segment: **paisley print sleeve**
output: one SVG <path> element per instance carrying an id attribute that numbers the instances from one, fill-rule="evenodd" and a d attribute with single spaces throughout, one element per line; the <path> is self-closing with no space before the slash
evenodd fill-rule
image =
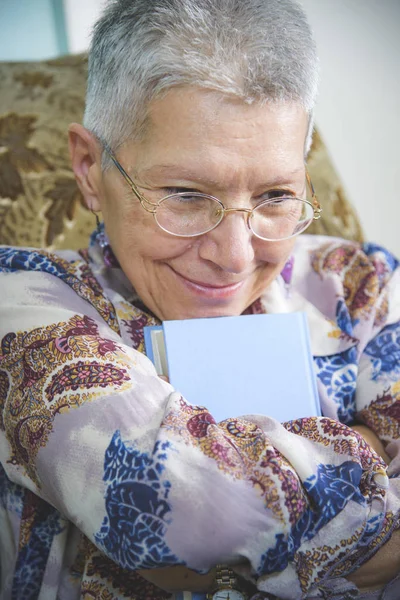
<path id="1" fill-rule="evenodd" d="M 366 244 L 363 249 L 375 269 L 379 283 L 379 296 L 375 304 L 374 320 L 371 330 L 370 338 L 365 341 L 360 358 L 356 395 L 356 417 L 370 427 L 384 443 L 398 443 L 400 436 L 400 270 L 398 262 L 388 251 L 376 245 Z"/>
<path id="2" fill-rule="evenodd" d="M 356 421 L 361 421 L 371 428 L 384 443 L 397 443 L 400 436 L 400 270 L 399 261 L 387 250 L 375 244 L 358 244 L 326 238 L 311 253 L 311 267 L 324 289 L 317 301 L 321 304 L 325 300 L 325 314 L 335 322 L 338 329 L 335 334 L 343 347 L 327 356 L 317 356 L 315 360 L 318 379 L 324 388 L 325 394 L 336 406 L 338 420 L 350 425 Z"/>
<path id="3" fill-rule="evenodd" d="M 81 530 L 99 551 L 119 567 L 131 571 L 179 564 L 203 572 L 219 562 L 249 561 L 245 575 L 257 583 L 259 589 L 291 600 L 299 597 L 334 577 L 345 576 L 372 555 L 399 524 L 400 486 L 389 481 L 382 460 L 348 427 L 326 418 L 303 419 L 283 425 L 267 417 L 232 418 L 217 424 L 206 408 L 188 404 L 170 385 L 157 377 L 149 359 L 123 342 L 113 316 L 113 307 L 91 297 L 84 299 L 73 286 L 81 284 L 48 271 L 5 269 L 0 274 L 0 458 L 7 478 L 41 498 Z"/>

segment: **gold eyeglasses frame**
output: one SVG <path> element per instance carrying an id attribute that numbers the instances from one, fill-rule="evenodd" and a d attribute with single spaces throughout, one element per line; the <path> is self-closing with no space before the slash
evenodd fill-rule
<path id="1" fill-rule="evenodd" d="M 265 238 L 255 233 L 250 225 L 250 217 L 255 209 L 263 205 L 276 201 L 276 199 L 263 200 L 252 209 L 248 208 L 230 208 L 225 207 L 221 200 L 211 195 L 198 192 L 191 192 L 191 196 L 197 196 L 206 197 L 215 201 L 219 204 L 221 208 L 220 219 L 207 230 L 201 233 L 187 235 L 172 233 L 160 225 L 156 218 L 156 213 L 158 208 L 162 202 L 171 197 L 184 195 L 188 192 L 179 192 L 165 196 L 155 203 L 146 199 L 140 191 L 135 183 L 122 166 L 111 149 L 107 144 L 103 143 L 103 147 L 111 159 L 113 163 L 130 187 L 133 193 L 139 201 L 143 209 L 152 214 L 155 219 L 158 226 L 164 231 L 170 235 L 177 237 L 198 237 L 205 234 L 214 229 L 221 223 L 225 215 L 230 212 L 244 212 L 247 216 L 247 224 L 249 228 L 255 236 L 265 241 L 281 241 L 294 237 L 305 230 L 309 225 L 303 230 L 286 238 L 270 239 Z M 317 220 L 321 218 L 322 209 L 316 195 L 309 173 L 306 168 L 306 179 L 311 195 L 311 200 L 296 198 L 310 206 L 313 210 L 313 220 Z"/>

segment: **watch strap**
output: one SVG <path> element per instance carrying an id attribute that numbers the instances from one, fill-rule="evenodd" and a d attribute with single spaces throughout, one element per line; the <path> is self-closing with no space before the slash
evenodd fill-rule
<path id="1" fill-rule="evenodd" d="M 216 565 L 216 582 L 218 586 L 224 588 L 224 587 L 233 588 L 237 585 L 238 581 L 236 576 L 232 569 L 225 565 Z"/>

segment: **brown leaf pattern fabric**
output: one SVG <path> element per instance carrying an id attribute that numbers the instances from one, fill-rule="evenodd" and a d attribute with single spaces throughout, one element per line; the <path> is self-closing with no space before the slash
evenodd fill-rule
<path id="1" fill-rule="evenodd" d="M 67 127 L 73 121 L 81 122 L 84 108 L 87 68 L 87 55 L 72 55 L 51 61 L 0 63 L 0 244 L 18 245 L 57 249 L 86 247 L 88 237 L 94 227 L 94 218 L 85 207 L 71 171 L 67 143 Z M 337 236 L 362 242 L 362 232 L 357 216 L 348 201 L 323 143 L 317 131 L 308 162 L 309 171 L 323 209 L 323 217 L 311 226 L 310 232 Z"/>

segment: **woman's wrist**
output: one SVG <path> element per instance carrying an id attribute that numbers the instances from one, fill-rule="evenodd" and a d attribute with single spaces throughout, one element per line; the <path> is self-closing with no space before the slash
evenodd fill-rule
<path id="1" fill-rule="evenodd" d="M 372 429 L 365 425 L 361 424 L 355 424 L 357 425 L 352 425 L 352 429 L 359 433 L 370 446 L 374 449 L 377 454 L 381 456 L 386 463 L 389 464 L 391 460 L 385 450 L 385 446 Z"/>
<path id="2" fill-rule="evenodd" d="M 152 583 L 158 587 L 170 593 L 182 591 L 201 592 L 206 592 L 210 590 L 214 584 L 216 573 L 215 569 L 212 569 L 207 573 L 203 575 L 198 573 L 183 566 L 174 566 L 170 567 L 160 568 L 155 569 L 138 571 L 141 577 Z"/>
<path id="3" fill-rule="evenodd" d="M 395 531 L 390 538 L 377 552 L 374 556 L 353 573 L 346 578 L 356 584 L 361 592 L 365 592 L 378 590 L 382 588 L 400 573 L 400 531 Z"/>

